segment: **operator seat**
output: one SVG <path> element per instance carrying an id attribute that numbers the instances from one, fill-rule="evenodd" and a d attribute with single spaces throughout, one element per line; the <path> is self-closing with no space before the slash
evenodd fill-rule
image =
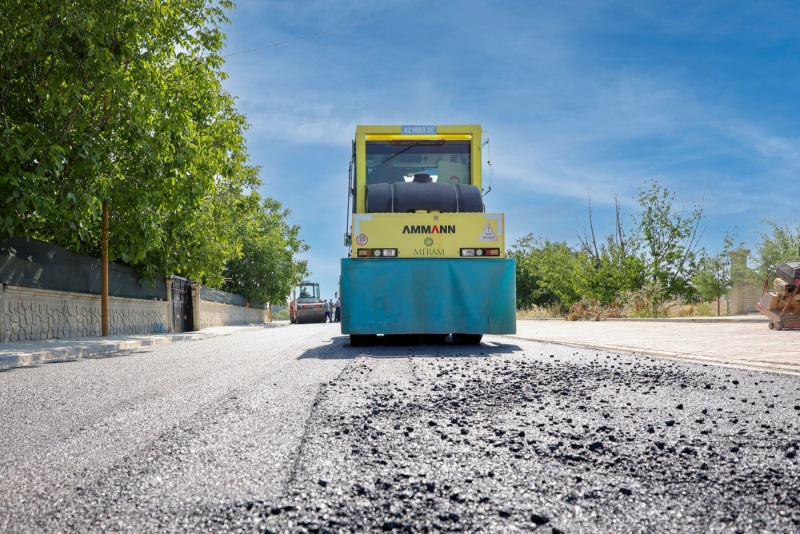
<path id="1" fill-rule="evenodd" d="M 402 170 L 390 164 L 379 164 L 374 167 L 372 171 L 367 177 L 367 184 L 392 183 L 405 182 L 404 174 Z"/>

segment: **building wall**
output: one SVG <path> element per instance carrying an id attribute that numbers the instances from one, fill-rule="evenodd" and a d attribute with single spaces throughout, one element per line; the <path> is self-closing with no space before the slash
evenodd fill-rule
<path id="1" fill-rule="evenodd" d="M 7 285 L 3 285 L 0 295 L 0 342 L 28 341 L 73 338 L 101 335 L 100 312 L 100 296 L 96 295 L 39 289 Z M 168 302 L 150 300 L 109 297 L 109 330 L 111 335 L 160 333 L 166 331 L 168 318 Z"/>
<path id="2" fill-rule="evenodd" d="M 248 324 L 261 324 L 270 322 L 269 310 L 265 309 L 257 309 L 231 305 L 208 301 L 197 298 L 194 302 L 195 303 L 194 310 L 195 329 L 198 330 L 209 327 L 239 325 Z"/>

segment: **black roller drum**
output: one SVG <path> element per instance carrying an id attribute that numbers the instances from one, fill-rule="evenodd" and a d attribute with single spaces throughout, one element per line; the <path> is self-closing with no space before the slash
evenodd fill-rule
<path id="1" fill-rule="evenodd" d="M 400 213 L 413 212 L 418 210 L 437 211 L 445 213 L 479 213 L 484 211 L 484 207 L 480 189 L 475 185 L 428 182 L 404 182 L 391 184 L 372 184 L 366 186 L 367 190 L 365 202 L 367 213 Z"/>

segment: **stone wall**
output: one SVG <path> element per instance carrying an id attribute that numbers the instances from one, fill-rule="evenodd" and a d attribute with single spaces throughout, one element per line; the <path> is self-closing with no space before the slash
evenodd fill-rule
<path id="1" fill-rule="evenodd" d="M 729 294 L 730 307 L 729 312 L 732 315 L 751 313 L 758 313 L 755 308 L 755 304 L 760 301 L 763 287 L 763 283 L 754 279 L 754 272 L 747 267 L 747 260 L 750 250 L 738 249 L 729 252 L 731 263 L 731 271 L 734 279 Z"/>
<path id="2" fill-rule="evenodd" d="M 759 313 L 755 308 L 755 304 L 760 301 L 763 287 L 751 282 L 737 282 L 732 286 L 729 297 L 730 299 L 730 314 L 734 315 L 750 313 Z"/>
<path id="3" fill-rule="evenodd" d="M 100 295 L 67 292 L 3 285 L 0 295 L 0 342 L 25 341 L 101 336 L 100 311 Z M 111 335 L 160 333 L 165 331 L 168 319 L 168 302 L 149 300 L 109 297 L 109 330 Z"/>
<path id="4" fill-rule="evenodd" d="M 250 324 L 261 324 L 270 322 L 269 310 L 265 309 L 256 309 L 213 302 L 195 298 L 194 303 L 194 326 L 196 330 L 211 327 Z"/>

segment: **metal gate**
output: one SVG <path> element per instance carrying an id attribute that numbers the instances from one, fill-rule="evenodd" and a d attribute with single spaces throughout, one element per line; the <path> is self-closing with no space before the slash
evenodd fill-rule
<path id="1" fill-rule="evenodd" d="M 193 316 L 191 286 L 190 280 L 182 277 L 172 276 L 171 301 L 171 307 L 173 328 L 175 332 L 184 332 L 193 330 Z"/>

